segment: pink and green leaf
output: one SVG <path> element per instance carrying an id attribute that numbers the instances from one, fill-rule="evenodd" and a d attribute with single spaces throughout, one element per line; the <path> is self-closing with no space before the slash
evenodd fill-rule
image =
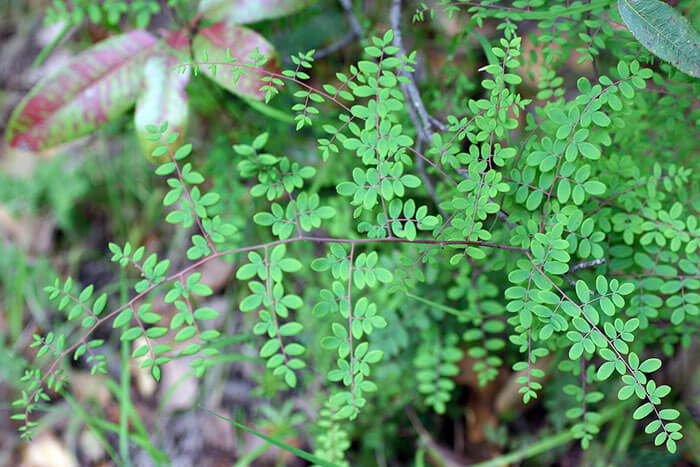
<path id="1" fill-rule="evenodd" d="M 241 24 L 256 22 L 261 20 L 270 19 L 281 17 L 288 15 L 304 8 L 317 0 L 201 0 L 199 6 L 199 11 L 205 19 L 212 21 L 226 21 Z"/>
<path id="2" fill-rule="evenodd" d="M 169 135 L 175 133 L 179 135 L 178 140 L 171 147 L 181 144 L 189 116 L 188 99 L 185 88 L 189 80 L 189 68 L 184 69 L 184 74 L 177 70 L 178 58 L 168 53 L 154 55 L 147 60 L 144 67 L 143 89 L 137 101 L 134 117 L 135 127 L 140 144 L 145 155 L 149 158 L 155 147 L 163 143 L 156 141 L 149 141 L 147 137 L 149 133 L 146 128 L 147 125 L 160 125 L 167 120 L 168 126 L 166 131 L 162 136 L 164 140 Z"/>
<path id="3" fill-rule="evenodd" d="M 226 89 L 244 98 L 262 100 L 265 94 L 259 90 L 265 84 L 262 80 L 266 73 L 260 71 L 259 61 L 250 57 L 262 55 L 267 59 L 264 66 L 265 70 L 272 72 L 278 71 L 278 61 L 276 52 L 271 44 L 259 34 L 249 29 L 229 23 L 221 22 L 200 30 L 193 40 L 192 47 L 195 61 L 202 64 L 200 71 Z M 230 50 L 230 57 L 226 51 Z"/>
<path id="4" fill-rule="evenodd" d="M 125 112 L 133 106 L 141 91 L 144 63 L 151 56 L 160 41 L 144 30 L 136 30 L 126 34 L 110 38 L 79 54 L 71 62 L 43 80 L 23 99 L 13 113 L 8 124 L 7 139 L 11 146 L 40 150 L 61 144 L 92 132 L 95 128 Z"/>

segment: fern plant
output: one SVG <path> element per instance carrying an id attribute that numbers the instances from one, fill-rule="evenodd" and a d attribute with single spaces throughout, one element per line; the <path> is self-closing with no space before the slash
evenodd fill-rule
<path id="1" fill-rule="evenodd" d="M 207 189 L 205 177 L 188 161 L 194 148 L 166 123 L 149 122 L 145 138 L 155 146 L 151 154 L 169 189 L 163 201 L 166 222 L 195 232 L 187 251 L 188 267 L 173 272 L 168 261 L 141 246 L 109 244 L 113 261 L 141 276 L 127 302 L 112 305 L 113 299 L 68 278 L 45 288 L 76 331 L 34 336 L 39 366 L 25 373 L 26 388 L 16 404 L 23 437 L 32 437 L 34 411 L 65 388 L 67 358 L 84 359 L 94 373 L 107 371 L 101 340 L 92 337 L 97 327 L 111 324 L 126 342 L 144 341 L 131 354 L 159 380 L 162 364 L 189 355 L 198 376 L 217 363 L 220 332 L 208 325 L 219 313 L 199 303 L 213 291 L 201 282 L 200 267 L 213 259 L 239 255 L 236 279 L 247 287 L 238 304 L 257 340 L 266 369 L 291 388 L 299 388 L 312 371 L 323 371 L 326 393 L 316 397 L 321 416 L 314 455 L 337 464 L 349 446 L 348 428 L 361 423 L 364 412 L 394 384 L 412 387 L 412 396 L 395 395 L 401 405 L 418 404 L 444 414 L 452 403 L 460 361 L 468 354 L 482 386 L 495 379 L 504 365 L 513 368 L 524 404 L 540 399 L 548 374 L 536 364 L 547 357 L 580 383 L 562 388 L 572 404 L 566 412 L 573 434 L 587 449 L 605 422 L 599 407 L 634 399 L 631 416 L 671 454 L 683 436 L 678 411 L 664 400 L 673 389 L 656 378 L 664 355 L 689 344 L 698 329 L 700 294 L 700 187 L 694 148 L 680 136 L 695 131 L 699 85 L 667 64 L 658 64 L 617 22 L 610 0 L 572 3 L 516 0 L 512 2 L 444 2 L 418 9 L 413 21 L 424 21 L 438 14 L 465 15 L 470 34 L 486 22 L 497 24 L 498 38 L 479 42 L 488 63 L 479 69 L 479 91 L 443 110 L 424 104 L 415 82 L 416 53 L 403 50 L 399 2 L 390 10 L 394 28 L 367 40 L 361 58 L 320 87 L 312 78 L 314 50 L 291 56 L 291 69 L 271 70 L 257 51 L 243 62 L 231 54 L 203 55 L 178 63 L 181 71 L 239 80 L 259 75 L 260 92 L 268 102 L 281 93 L 291 93 L 296 131 L 315 132 L 320 159 L 316 166 L 265 151 L 272 137 L 268 132 L 233 146 L 239 176 L 250 181 L 249 200 L 257 209 L 249 223 L 266 241 L 236 246 L 236 228 L 217 207 L 223 195 Z M 591 68 L 565 93 L 561 71 L 570 55 Z M 177 310 L 168 324 L 150 308 L 153 300 L 163 300 Z M 639 2 L 620 0 L 619 13 L 635 32 L 629 9 Z M 333 171 L 329 187 L 315 184 L 320 169 Z M 673 51 L 659 55 L 686 72 Z M 534 80 L 537 90 L 526 96 L 523 78 Z M 523 32 L 524 21 L 535 21 L 535 31 Z M 524 40 L 541 51 L 525 53 Z M 345 214 L 350 226 L 332 222 Z M 690 37 L 685 22 L 677 36 Z M 634 36 L 648 39 L 648 29 Z M 391 342 L 386 333 L 403 336 Z M 642 16 L 659 12 L 639 9 Z"/>

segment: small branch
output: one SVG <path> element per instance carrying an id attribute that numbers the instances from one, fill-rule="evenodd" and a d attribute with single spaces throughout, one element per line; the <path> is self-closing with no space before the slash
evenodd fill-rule
<path id="1" fill-rule="evenodd" d="M 437 164 L 425 156 L 420 151 L 409 146 L 406 146 L 405 148 L 429 164 L 434 168 L 448 181 L 454 185 L 458 185 L 458 182 L 451 177 Z"/>
<path id="2" fill-rule="evenodd" d="M 270 301 L 269 310 L 272 316 L 275 327 L 278 342 L 279 342 L 281 354 L 283 355 L 285 366 L 288 366 L 289 361 L 280 332 L 280 328 L 276 310 L 275 310 L 270 273 L 269 247 L 265 247 L 264 252 L 264 262 L 266 270 L 265 286 L 267 295 Z"/>
<path id="3" fill-rule="evenodd" d="M 294 212 L 295 220 L 294 222 L 296 226 L 298 237 L 303 237 L 303 232 L 300 224 L 299 217 L 299 213 L 297 210 L 297 205 L 295 200 L 291 192 L 287 192 L 288 197 L 290 201 L 290 202 L 294 204 Z"/>
<path id="4" fill-rule="evenodd" d="M 414 108 L 418 118 L 414 119 L 414 124 L 418 130 L 419 138 L 429 142 L 433 132 L 432 130 L 433 124 L 426 110 L 415 82 L 412 76 L 403 69 L 400 75 L 408 79 L 408 83 L 401 83 L 401 87 L 404 94 L 410 105 Z M 399 49 L 399 55 L 402 57 L 407 55 L 403 45 L 401 27 L 401 14 L 402 0 L 393 0 L 390 12 L 390 20 L 394 34 L 394 46 Z"/>
<path id="5" fill-rule="evenodd" d="M 80 306 L 84 310 L 93 318 L 97 320 L 98 319 L 99 319 L 97 315 L 84 303 L 70 293 L 60 289 L 60 293 L 68 297 L 72 301 L 76 304 Z"/>
<path id="6" fill-rule="evenodd" d="M 570 286 L 574 287 L 576 286 L 576 282 L 567 274 L 569 273 L 565 273 L 561 276 L 569 283 Z M 593 293 L 595 292 L 591 291 L 591 295 L 593 295 Z"/>
<path id="7" fill-rule="evenodd" d="M 441 214 L 446 218 L 446 213 L 439 206 L 439 202 L 434 185 L 425 171 L 425 164 L 426 158 L 420 154 L 424 143 L 429 144 L 431 140 L 434 126 L 442 131 L 446 131 L 447 127 L 435 118 L 430 116 L 426 110 L 414 80 L 410 74 L 403 70 L 400 74 L 408 79 L 408 83 L 399 83 L 408 104 L 407 109 L 410 118 L 418 133 L 417 144 L 418 150 L 413 152 L 422 156 L 416 162 L 417 171 L 431 198 Z M 390 17 L 394 38 L 393 44 L 399 49 L 399 55 L 402 57 L 406 55 L 402 40 L 401 24 L 401 0 L 393 0 L 390 12 Z M 443 175 L 451 180 L 444 172 L 438 168 Z M 432 165 L 437 168 L 432 162 L 428 161 Z"/>
<path id="8" fill-rule="evenodd" d="M 431 453 L 434 456 L 446 467 L 453 467 L 465 465 L 467 464 L 466 459 L 460 458 L 450 450 L 440 445 L 433 439 L 431 435 L 418 418 L 414 410 L 410 407 L 406 409 L 406 413 L 415 431 L 416 431 Z"/>
<path id="9" fill-rule="evenodd" d="M 419 157 L 416 162 L 416 168 L 418 172 L 419 176 L 422 180 L 430 197 L 433 201 L 437 209 L 444 218 L 448 218 L 447 214 L 444 210 L 440 208 L 440 200 L 435 189 L 434 185 L 432 181 L 428 175 L 425 169 L 425 163 L 427 158 L 423 157 Z M 422 141 L 418 141 L 418 152 L 422 151 Z"/>
<path id="10" fill-rule="evenodd" d="M 349 257 L 350 263 L 348 283 L 348 292 L 347 296 L 348 306 L 348 336 L 350 351 L 349 350 L 350 368 L 350 391 L 352 399 L 352 404 L 355 409 L 357 409 L 354 387 L 355 383 L 354 376 L 354 364 L 353 333 L 352 327 L 353 327 L 352 301 L 351 294 L 353 274 L 353 265 L 355 249 L 355 245 L 352 243 Z"/>
<path id="11" fill-rule="evenodd" d="M 327 47 L 318 51 L 314 55 L 314 59 L 321 59 L 333 54 L 347 46 L 351 41 L 357 37 L 354 31 L 349 31 L 340 39 L 334 43 Z"/>
<path id="12" fill-rule="evenodd" d="M 216 253 L 216 248 L 208 233 L 203 226 L 200 218 L 196 211 L 195 204 L 183 176 L 182 172 L 173 152 L 169 144 L 167 146 L 168 154 L 172 163 L 173 163 L 176 170 L 177 176 L 182 188 L 183 193 L 191 208 L 191 213 L 202 235 L 206 241 L 211 251 Z"/>
<path id="13" fill-rule="evenodd" d="M 353 34 L 360 39 L 364 39 L 364 33 L 362 27 L 354 13 L 353 9 L 352 0 L 339 0 L 342 6 L 346 12 Z"/>
<path id="14" fill-rule="evenodd" d="M 579 263 L 575 265 L 571 266 L 568 272 L 563 274 L 562 276 L 572 287 L 576 287 L 576 281 L 572 279 L 569 275 L 577 271 L 597 266 L 605 263 L 607 259 L 603 258 L 599 258 L 591 261 Z M 590 294 L 594 296 L 594 292 L 591 289 Z"/>
<path id="15" fill-rule="evenodd" d="M 498 218 L 501 220 L 511 229 L 515 228 L 517 225 L 508 221 L 508 214 L 503 211 L 503 210 L 499 208 L 499 211 L 496 213 Z M 466 171 L 459 170 L 460 175 L 466 180 L 471 180 Z M 497 203 L 493 199 L 489 197 L 488 200 L 490 202 Z"/>
<path id="16" fill-rule="evenodd" d="M 200 345 L 200 352 L 204 342 L 201 338 L 200 330 L 194 315 L 194 308 L 191 301 L 189 297 L 189 292 L 187 292 L 187 285 L 183 274 L 180 277 L 180 283 L 185 293 L 183 293 L 183 298 L 192 321 L 192 325 L 195 329 L 196 335 Z M 144 333 L 145 336 L 145 330 Z"/>
<path id="17" fill-rule="evenodd" d="M 449 127 L 445 124 L 433 116 L 429 114 L 427 114 L 429 120 L 432 124 L 432 125 L 436 127 L 442 131 L 448 131 Z"/>
<path id="18" fill-rule="evenodd" d="M 364 39 L 364 32 L 357 18 L 354 13 L 351 0 L 339 0 L 346 13 L 350 26 L 351 30 L 342 37 L 341 39 L 327 47 L 318 51 L 314 55 L 314 59 L 320 59 L 330 55 L 345 47 L 356 38 L 361 40 Z"/>
<path id="19" fill-rule="evenodd" d="M 66 38 L 71 36 L 78 28 L 78 25 L 74 25 L 69 20 L 63 27 L 59 34 L 54 38 L 50 44 L 43 48 L 30 67 L 30 72 L 34 71 L 44 62 L 57 46 L 59 46 Z"/>
<path id="20" fill-rule="evenodd" d="M 587 262 L 583 262 L 575 265 L 570 268 L 569 273 L 572 273 L 580 270 L 589 268 L 604 264 L 607 260 L 604 258 L 600 258 L 598 259 L 592 260 Z"/>
<path id="21" fill-rule="evenodd" d="M 448 127 L 427 112 L 424 104 L 412 75 L 402 70 L 401 75 L 408 79 L 408 83 L 401 83 L 402 90 L 408 102 L 408 113 L 418 133 L 418 148 L 422 142 L 430 143 L 435 129 L 442 131 L 448 131 Z M 402 0 L 392 0 L 392 6 L 390 12 L 390 19 L 394 35 L 394 44 L 399 50 L 399 55 L 405 56 L 406 52 L 402 41 L 401 22 L 401 14 Z M 439 205 L 432 183 L 425 172 L 423 161 L 419 160 L 417 164 L 418 172 L 434 202 Z M 510 228 L 514 228 L 515 224 L 509 222 L 507 214 L 500 210 L 497 215 Z M 443 175 L 449 178 L 441 169 L 440 171 Z M 436 164 L 430 164 L 437 168 Z M 446 215 L 441 211 L 444 217 Z"/>

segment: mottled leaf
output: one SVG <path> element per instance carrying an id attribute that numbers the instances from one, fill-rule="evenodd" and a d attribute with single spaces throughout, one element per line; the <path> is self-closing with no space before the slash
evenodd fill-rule
<path id="1" fill-rule="evenodd" d="M 40 150 L 69 141 L 89 133 L 97 127 L 123 113 L 133 106 L 141 90 L 143 65 L 159 42 L 155 37 L 143 30 L 136 30 L 129 33 L 108 39 L 79 54 L 65 66 L 41 81 L 20 103 L 13 113 L 8 125 L 7 140 L 11 146 Z"/>
<path id="2" fill-rule="evenodd" d="M 213 21 L 227 21 L 240 24 L 256 22 L 261 20 L 282 17 L 304 8 L 316 0 L 201 0 L 199 6 L 199 11 L 205 19 Z"/>
<path id="3" fill-rule="evenodd" d="M 176 68 L 179 62 L 178 56 L 167 52 L 165 47 L 146 61 L 144 67 L 143 89 L 136 104 L 134 119 L 136 132 L 145 156 L 150 157 L 154 149 L 163 143 L 156 141 L 150 141 L 146 138 L 149 133 L 146 129 L 147 124 L 159 126 L 162 122 L 168 121 L 168 127 L 161 139 L 165 140 L 169 134 L 178 133 L 180 138 L 170 148 L 175 149 L 181 142 L 186 129 L 189 112 L 188 105 L 188 98 L 185 88 L 190 78 L 190 68 L 185 68 L 183 74 Z M 174 35 L 166 41 L 170 46 L 180 51 L 184 50 L 189 47 L 189 41 L 183 34 Z"/>
<path id="4" fill-rule="evenodd" d="M 195 61 L 203 64 L 200 69 L 205 74 L 217 83 L 228 90 L 243 97 L 262 100 L 264 95 L 259 88 L 264 85 L 261 73 L 252 70 L 250 66 L 254 61 L 250 56 L 257 55 L 263 55 L 268 59 L 264 67 L 270 71 L 277 70 L 277 55 L 272 45 L 255 31 L 229 23 L 222 22 L 200 30 L 193 40 L 193 50 Z M 232 60 L 226 56 L 229 49 L 232 57 L 235 61 L 229 64 Z M 216 64 L 215 68 L 207 64 Z"/>
<path id="5" fill-rule="evenodd" d="M 669 62 L 685 73 L 695 77 L 700 77 L 700 35 L 684 17 L 672 7 L 658 0 L 618 0 L 618 6 L 621 17 L 637 40 L 658 57 Z"/>

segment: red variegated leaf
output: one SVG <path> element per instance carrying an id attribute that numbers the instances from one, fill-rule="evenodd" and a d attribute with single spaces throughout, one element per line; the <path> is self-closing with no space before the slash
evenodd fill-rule
<path id="1" fill-rule="evenodd" d="M 148 140 L 146 125 L 160 126 L 163 122 L 168 121 L 167 131 L 162 136 L 163 140 L 173 133 L 178 133 L 178 140 L 170 147 L 174 149 L 181 144 L 186 129 L 189 112 L 188 105 L 188 97 L 185 91 L 185 87 L 189 81 L 189 67 L 182 73 L 176 68 L 179 61 L 173 54 L 163 53 L 151 57 L 145 62 L 143 89 L 137 101 L 134 117 L 135 127 L 138 138 L 145 155 L 150 158 L 153 151 L 161 142 Z"/>
<path id="2" fill-rule="evenodd" d="M 7 138 L 11 146 L 39 150 L 61 144 L 89 133 L 101 124 L 114 118 L 127 110 L 133 105 L 141 90 L 143 65 L 158 44 L 158 40 L 146 31 L 137 30 L 107 39 L 76 56 L 71 62 L 40 82 L 20 103 L 13 113 L 8 125 Z"/>
<path id="3" fill-rule="evenodd" d="M 213 21 L 227 21 L 240 24 L 256 22 L 261 20 L 282 17 L 304 8 L 316 0 L 201 0 L 199 4 L 199 11 L 205 19 Z"/>
<path id="4" fill-rule="evenodd" d="M 185 58 L 189 55 L 190 39 L 188 33 L 184 30 L 177 30 L 168 32 L 164 39 L 164 41 L 170 49 L 171 52 L 177 55 L 178 54 Z"/>
<path id="5" fill-rule="evenodd" d="M 254 62 L 250 57 L 254 55 L 264 55 L 267 59 L 265 69 L 271 71 L 278 71 L 278 59 L 273 46 L 259 34 L 249 29 L 229 23 L 221 22 L 199 30 L 198 34 L 194 37 L 192 45 L 195 61 L 204 64 L 200 67 L 201 71 L 221 86 L 242 97 L 262 100 L 265 94 L 260 91 L 261 86 L 267 84 L 262 81 L 263 73 L 254 71 L 248 66 Z M 237 60 L 230 64 L 226 62 L 231 60 L 227 57 L 227 49 L 230 49 L 231 57 Z M 219 64 L 213 67 L 205 63 Z"/>

